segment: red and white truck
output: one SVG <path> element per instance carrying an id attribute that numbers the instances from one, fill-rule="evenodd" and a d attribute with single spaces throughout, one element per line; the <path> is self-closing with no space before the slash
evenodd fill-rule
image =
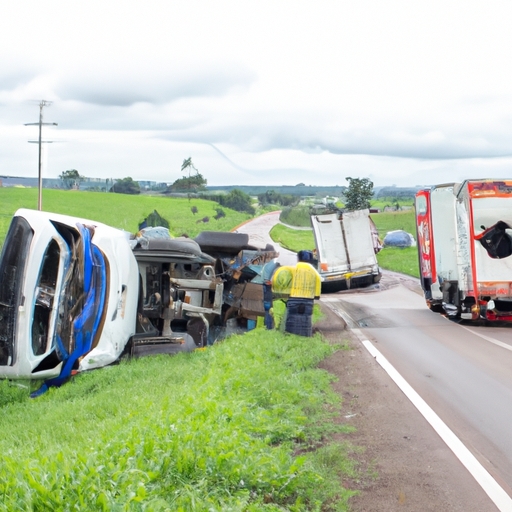
<path id="1" fill-rule="evenodd" d="M 419 191 L 415 197 L 418 250 L 421 283 L 427 304 L 431 310 L 446 314 L 452 318 L 475 321 L 480 320 L 512 322 L 512 179 L 499 180 L 493 179 L 473 179 L 462 182 L 438 185 Z"/>

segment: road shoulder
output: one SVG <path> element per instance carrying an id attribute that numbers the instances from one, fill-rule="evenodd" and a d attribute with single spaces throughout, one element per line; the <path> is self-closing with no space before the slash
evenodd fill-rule
<path id="1" fill-rule="evenodd" d="M 363 449 L 354 452 L 361 475 L 359 479 L 343 481 L 345 486 L 361 492 L 350 501 L 353 511 L 377 511 L 381 512 L 401 510 L 422 512 L 429 511 L 475 511 L 484 512 L 497 510 L 481 488 L 426 421 L 391 379 L 356 338 L 346 329 L 343 320 L 324 304 L 319 303 L 325 317 L 314 326 L 330 342 L 346 342 L 351 349 L 338 351 L 321 363 L 321 367 L 335 375 L 337 380 L 333 384 L 334 390 L 341 395 L 343 402 L 341 421 L 355 427 L 355 432 L 338 436 L 340 441 L 347 441 Z"/>

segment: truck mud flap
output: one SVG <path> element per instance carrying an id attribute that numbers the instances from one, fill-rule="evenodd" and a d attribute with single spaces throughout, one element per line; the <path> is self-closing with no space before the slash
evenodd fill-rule
<path id="1" fill-rule="evenodd" d="M 324 293 L 335 293 L 340 291 L 344 291 L 348 289 L 348 284 L 346 280 L 338 280 L 334 281 L 330 281 L 322 282 L 321 287 L 321 292 Z"/>
<path id="2" fill-rule="evenodd" d="M 377 275 L 367 275 L 359 277 L 353 277 L 350 279 L 346 279 L 331 281 L 326 281 L 322 282 L 321 289 L 322 293 L 335 293 L 341 291 L 345 291 L 350 289 L 354 289 L 363 288 L 370 286 L 379 282 L 381 277 L 381 273 Z"/>
<path id="3" fill-rule="evenodd" d="M 167 354 L 174 354 L 182 352 L 190 352 L 198 348 L 191 336 L 185 333 L 180 333 L 180 335 L 175 337 L 152 337 L 133 339 L 131 340 L 130 357 L 141 357 L 150 355 Z"/>

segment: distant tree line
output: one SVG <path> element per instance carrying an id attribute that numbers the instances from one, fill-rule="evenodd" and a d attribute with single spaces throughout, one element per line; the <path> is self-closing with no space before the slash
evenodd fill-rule
<path id="1" fill-rule="evenodd" d="M 381 187 L 378 191 L 375 196 L 377 198 L 414 198 L 416 193 L 422 187 Z"/>
<path id="2" fill-rule="evenodd" d="M 86 177 L 81 175 L 76 169 L 71 169 L 63 172 L 59 176 L 63 184 L 64 188 L 71 189 L 79 189 L 80 183 L 84 181 Z"/>
<path id="3" fill-rule="evenodd" d="M 128 194 L 133 194 L 133 195 L 141 193 L 139 182 L 135 181 L 130 177 L 127 177 L 122 179 L 115 181 L 109 191 L 110 192 Z"/>
<path id="4" fill-rule="evenodd" d="M 319 197 L 331 196 L 338 197 L 342 195 L 347 188 L 346 186 L 319 186 L 301 184 L 303 183 L 293 186 L 286 185 L 278 186 L 253 186 L 249 185 L 217 186 L 208 186 L 207 188 L 209 193 L 226 193 L 235 188 L 244 192 L 251 196 L 258 196 L 265 193 L 270 190 L 272 190 L 276 193 L 284 195 L 291 195 L 295 197 L 310 196 L 321 196 Z"/>
<path id="5" fill-rule="evenodd" d="M 251 215 L 255 215 L 255 210 L 252 204 L 252 197 L 238 189 L 233 189 L 227 194 L 201 194 L 201 197 L 205 199 L 215 201 L 220 205 L 236 211 L 247 213 Z"/>
<path id="6" fill-rule="evenodd" d="M 178 192 L 191 193 L 196 193 L 201 191 L 206 190 L 206 186 L 207 182 L 200 173 L 187 177 L 179 178 L 174 182 L 167 188 L 166 193 Z"/>
<path id="7" fill-rule="evenodd" d="M 258 201 L 262 206 L 273 205 L 279 205 L 284 207 L 297 205 L 300 201 L 300 197 L 289 194 L 281 194 L 273 190 L 268 190 L 263 193 L 257 195 Z"/>
<path id="8" fill-rule="evenodd" d="M 188 176 L 176 180 L 167 188 L 166 193 L 179 192 L 186 192 L 189 196 L 193 193 L 197 193 L 206 189 L 207 181 L 193 164 L 191 156 L 188 158 L 183 160 L 181 167 L 181 172 L 188 172 Z M 196 174 L 191 174 L 193 169 Z"/>

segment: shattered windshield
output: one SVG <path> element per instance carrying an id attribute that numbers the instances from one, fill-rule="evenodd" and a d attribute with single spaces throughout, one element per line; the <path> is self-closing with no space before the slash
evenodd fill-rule
<path id="1" fill-rule="evenodd" d="M 45 353 L 49 348 L 48 343 L 52 320 L 53 303 L 56 289 L 60 258 L 60 251 L 58 243 L 52 239 L 46 250 L 36 288 L 36 293 L 33 316 L 32 317 L 32 347 L 34 355 L 40 355 Z"/>
<path id="2" fill-rule="evenodd" d="M 79 358 L 90 351 L 98 339 L 105 312 L 105 298 L 107 286 L 107 266 L 102 253 L 92 242 L 93 229 L 77 223 L 76 228 L 53 221 L 53 225 L 61 237 L 61 244 L 51 242 L 47 248 L 36 289 L 36 299 L 32 331 L 32 348 L 35 355 L 48 354 L 36 368 L 35 372 L 53 368 L 61 361 L 63 364 L 60 375 L 44 383 L 48 385 L 61 385 L 71 374 L 72 370 L 78 367 Z M 62 271 L 58 272 L 61 264 Z"/>

